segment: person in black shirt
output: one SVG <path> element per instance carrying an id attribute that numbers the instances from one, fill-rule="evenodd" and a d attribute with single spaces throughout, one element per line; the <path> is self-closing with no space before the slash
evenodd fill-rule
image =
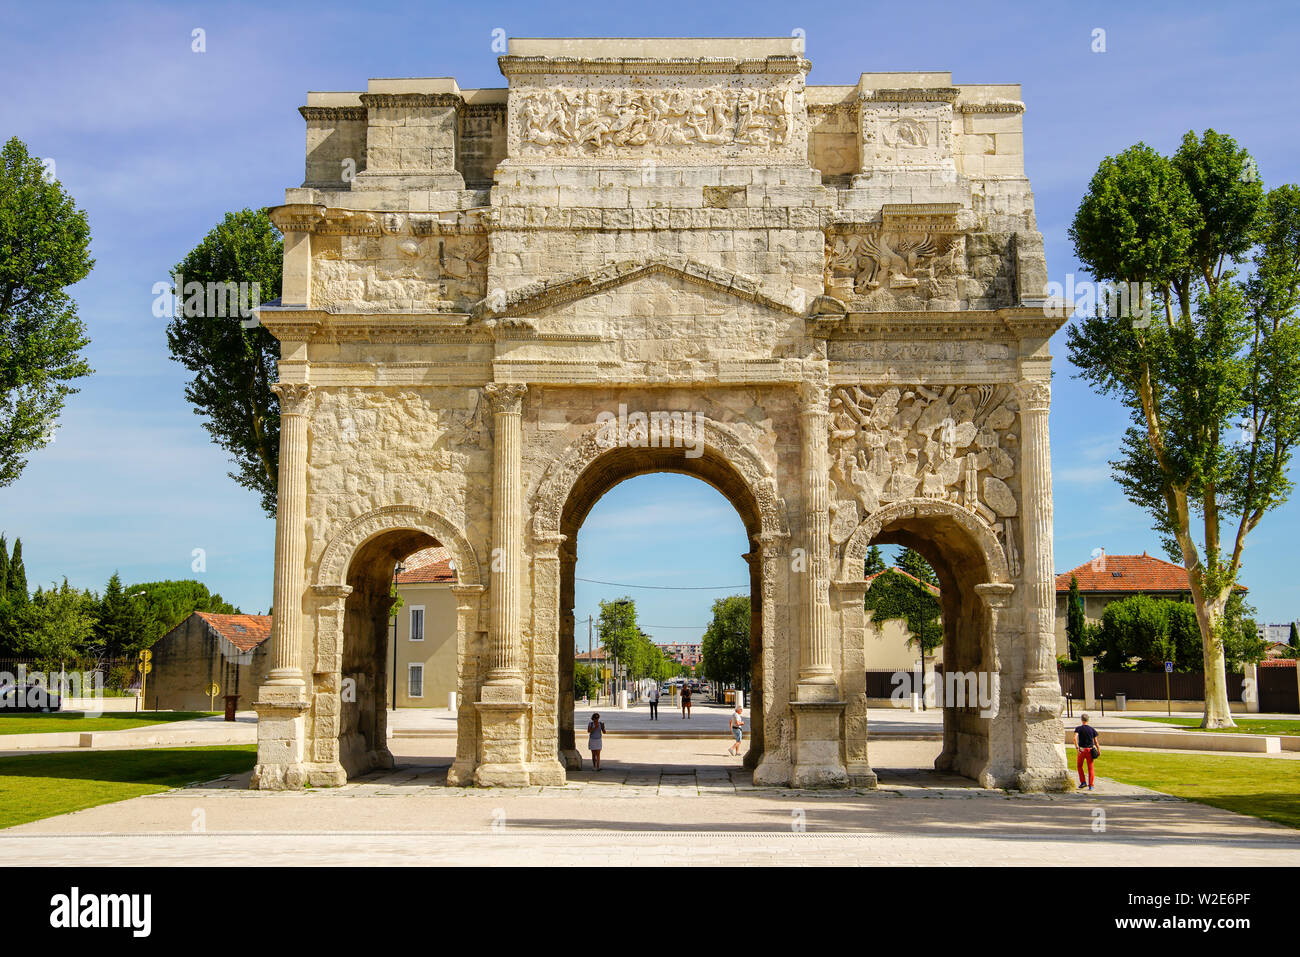
<path id="1" fill-rule="evenodd" d="M 1086 713 L 1081 715 L 1081 723 L 1074 731 L 1074 743 L 1077 755 L 1077 769 L 1079 777 L 1079 789 L 1086 788 L 1090 791 L 1094 789 L 1095 777 L 1093 767 L 1094 761 L 1100 752 L 1097 746 L 1099 735 L 1097 731 L 1089 725 L 1089 717 Z M 1085 762 L 1087 770 L 1087 778 L 1085 782 Z"/>

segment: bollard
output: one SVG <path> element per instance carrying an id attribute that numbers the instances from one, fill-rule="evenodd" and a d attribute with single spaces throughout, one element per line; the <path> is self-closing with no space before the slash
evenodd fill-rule
<path id="1" fill-rule="evenodd" d="M 457 692 L 453 691 L 448 693 L 448 710 L 454 714 L 458 709 L 458 699 Z"/>

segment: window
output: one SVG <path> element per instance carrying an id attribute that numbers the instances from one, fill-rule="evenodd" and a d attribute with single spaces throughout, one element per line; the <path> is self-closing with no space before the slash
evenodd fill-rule
<path id="1" fill-rule="evenodd" d="M 423 664 L 408 664 L 408 698 L 419 698 L 423 696 L 423 672 L 424 668 Z"/>
<path id="2" fill-rule="evenodd" d="M 425 610 L 424 606 L 412 606 L 410 610 L 410 624 L 409 637 L 411 641 L 424 641 L 424 616 Z"/>

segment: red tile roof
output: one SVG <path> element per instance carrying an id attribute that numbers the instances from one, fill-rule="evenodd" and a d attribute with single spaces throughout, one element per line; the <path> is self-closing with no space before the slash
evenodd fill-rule
<path id="1" fill-rule="evenodd" d="M 1056 576 L 1056 592 L 1061 593 L 1069 592 L 1071 577 L 1077 578 L 1080 593 L 1144 592 L 1149 593 L 1188 593 L 1190 589 L 1187 573 L 1183 566 L 1152 557 L 1144 553 L 1140 555 L 1105 555 Z"/>
<path id="2" fill-rule="evenodd" d="M 397 575 L 397 584 L 456 582 L 456 573 L 448 549 L 435 546 L 418 551 L 401 560 L 405 570 Z"/>
<path id="3" fill-rule="evenodd" d="M 199 617 L 214 631 L 243 652 L 251 651 L 270 638 L 271 615 L 230 615 L 196 612 Z"/>

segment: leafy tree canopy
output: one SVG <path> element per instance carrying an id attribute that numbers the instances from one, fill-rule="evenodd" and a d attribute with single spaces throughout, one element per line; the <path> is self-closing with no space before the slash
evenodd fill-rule
<path id="1" fill-rule="evenodd" d="M 185 391 L 197 414 L 207 417 L 204 425 L 215 443 L 232 455 L 236 470 L 230 474 L 239 484 L 256 492 L 266 513 L 274 516 L 278 470 L 279 404 L 270 386 L 277 380 L 278 341 L 261 325 L 246 327 L 238 316 L 193 315 L 191 310 L 181 307 L 166 331 L 171 355 L 194 375 Z M 261 302 L 280 297 L 282 277 L 282 239 L 265 212 L 246 209 L 228 214 L 174 269 L 184 283 L 257 283 Z M 173 293 L 185 302 L 183 289 Z"/>
<path id="2" fill-rule="evenodd" d="M 0 488 L 13 483 L 24 469 L 29 454 L 48 445 L 67 396 L 78 391 L 69 383 L 92 373 L 80 352 L 89 342 L 74 303 L 64 289 L 86 277 L 95 262 L 89 256 L 90 231 L 86 216 L 58 182 L 48 177 L 41 161 L 30 155 L 25 145 L 14 136 L 0 148 Z"/>
<path id="3" fill-rule="evenodd" d="M 937 597 L 927 588 L 913 577 L 891 569 L 878 575 L 867 590 L 865 598 L 865 607 L 872 615 L 873 622 L 880 623 L 893 619 L 905 620 L 911 636 L 908 643 L 918 646 L 927 656 L 943 644 L 943 631 L 941 620 L 941 606 Z"/>
<path id="4" fill-rule="evenodd" d="M 752 668 L 750 644 L 751 602 L 748 595 L 735 595 L 716 600 L 713 605 L 711 621 L 702 639 L 701 673 L 708 679 L 723 684 L 732 684 L 748 690 Z"/>

